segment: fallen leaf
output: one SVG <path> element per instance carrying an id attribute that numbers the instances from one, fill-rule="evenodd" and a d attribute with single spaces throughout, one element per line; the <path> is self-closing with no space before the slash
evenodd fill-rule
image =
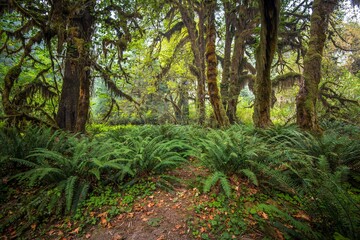
<path id="1" fill-rule="evenodd" d="M 303 211 L 299 211 L 298 213 L 293 216 L 293 217 L 301 219 L 308 221 L 311 221 L 310 217 L 304 212 Z"/>
<path id="2" fill-rule="evenodd" d="M 148 216 L 154 213 L 154 211 L 149 211 L 145 213 L 147 216 Z"/>
<path id="3" fill-rule="evenodd" d="M 88 232 L 85 236 L 86 239 L 89 239 L 91 236 L 90 232 L 89 234 Z"/>
<path id="4" fill-rule="evenodd" d="M 104 226 L 107 224 L 107 219 L 104 217 L 102 217 L 100 221 L 101 225 Z"/>
<path id="5" fill-rule="evenodd" d="M 165 240 L 166 239 L 164 235 L 162 235 L 155 240 Z"/>
<path id="6" fill-rule="evenodd" d="M 268 218 L 268 216 L 265 212 L 261 211 L 257 213 L 259 214 L 258 215 L 263 218 L 267 220 Z"/>
<path id="7" fill-rule="evenodd" d="M 206 232 L 206 230 L 203 226 L 202 228 L 201 226 L 200 231 L 202 233 Z"/>
<path id="8" fill-rule="evenodd" d="M 156 204 L 152 202 L 151 201 L 148 205 L 147 203 L 147 207 L 151 208 L 152 207 Z"/>
<path id="9" fill-rule="evenodd" d="M 102 218 L 103 217 L 107 217 L 108 213 L 109 212 L 105 212 L 98 214 L 97 217 Z"/>
<path id="10" fill-rule="evenodd" d="M 180 224 L 179 224 L 175 225 L 176 230 L 177 229 L 179 229 L 183 226 Z"/>
<path id="11" fill-rule="evenodd" d="M 120 234 L 116 233 L 112 239 L 113 240 L 122 240 L 123 238 Z"/>
<path id="12" fill-rule="evenodd" d="M 31 225 L 31 229 L 34 230 L 36 229 L 37 225 L 36 223 L 35 223 Z"/>
<path id="13" fill-rule="evenodd" d="M 279 240 L 284 240 L 285 239 L 283 235 L 279 230 L 275 228 L 275 231 L 277 235 L 276 239 Z"/>
<path id="14" fill-rule="evenodd" d="M 78 234 L 80 230 L 80 227 L 77 227 L 77 228 L 70 232 L 70 234 Z"/>

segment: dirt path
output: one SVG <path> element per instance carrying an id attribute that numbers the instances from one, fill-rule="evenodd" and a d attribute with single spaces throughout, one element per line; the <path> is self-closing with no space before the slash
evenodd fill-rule
<path id="1" fill-rule="evenodd" d="M 132 212 L 121 214 L 110 222 L 105 224 L 101 227 L 98 226 L 94 227 L 81 239 L 118 240 L 124 239 L 129 240 L 181 240 L 194 239 L 187 224 L 187 220 L 195 214 L 193 208 L 196 202 L 199 192 L 196 188 L 191 189 L 183 182 L 196 178 L 193 167 L 189 166 L 172 173 L 184 181 L 176 187 L 172 193 L 161 190 L 156 191 L 153 195 L 149 196 L 144 199 L 137 200 L 134 205 Z M 199 169 L 196 169 L 197 174 L 199 174 Z M 203 170 L 202 174 L 206 174 Z"/>

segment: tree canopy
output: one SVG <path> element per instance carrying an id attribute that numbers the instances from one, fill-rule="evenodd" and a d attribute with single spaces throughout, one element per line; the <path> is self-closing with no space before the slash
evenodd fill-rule
<path id="1" fill-rule="evenodd" d="M 253 120 L 256 126 L 266 127 L 274 123 L 286 124 L 295 122 L 304 129 L 319 132 L 318 118 L 341 118 L 350 121 L 357 121 L 354 115 L 359 109 L 359 89 L 356 83 L 359 79 L 359 23 L 356 18 L 358 11 L 357 2 L 335 1 L 284 1 L 264 3 L 260 1 L 225 0 L 212 2 L 200 0 L 144 1 L 137 0 L 119 1 L 70 0 L 52 1 L 2 1 L 1 20 L 1 118 L 9 124 L 22 124 L 26 121 L 41 123 L 75 132 L 84 132 L 88 122 L 106 122 L 113 124 L 175 123 L 180 124 L 195 123 L 212 126 L 225 126 L 229 123 L 252 122 L 248 116 L 254 110 Z M 336 67 L 342 71 L 333 71 Z"/>

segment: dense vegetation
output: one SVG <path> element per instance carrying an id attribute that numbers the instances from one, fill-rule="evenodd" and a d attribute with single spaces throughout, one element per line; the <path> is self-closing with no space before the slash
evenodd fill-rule
<path id="1" fill-rule="evenodd" d="M 141 127 L 123 126 L 109 128 L 95 125 L 90 131 L 92 136 L 73 135 L 44 128 L 29 128 L 22 132 L 12 128 L 2 128 L 2 145 L 1 160 L 2 179 L 1 188 L 2 198 L 1 223 L 3 234 L 15 234 L 19 236 L 33 226 L 37 226 L 45 232 L 63 216 L 70 216 L 71 221 L 82 227 L 91 223 L 96 224 L 100 219 L 88 216 L 93 211 L 104 211 L 109 213 L 109 217 L 128 211 L 135 198 L 149 194 L 157 188 L 171 190 L 176 181 L 185 181 L 171 175 L 170 170 L 190 164 L 210 169 L 207 174 L 188 185 L 189 188 L 196 187 L 201 193 L 210 195 L 214 198 L 195 206 L 195 210 L 204 214 L 212 214 L 209 209 L 216 208 L 217 220 L 210 222 L 209 236 L 215 238 L 228 234 L 237 236 L 254 231 L 254 227 L 262 232 L 262 237 L 274 237 L 274 228 L 279 229 L 286 238 L 319 239 L 343 236 L 352 239 L 358 239 L 360 215 L 358 191 L 359 182 L 360 128 L 335 122 L 326 122 L 323 126 L 326 130 L 320 138 L 300 131 L 294 127 L 280 127 L 267 130 L 260 130 L 247 126 L 235 125 L 226 130 L 208 130 L 196 127 L 175 126 L 171 125 L 157 126 L 146 125 Z M 194 236 L 200 236 L 200 227 L 209 225 L 194 217 L 191 223 Z M 130 193 L 139 187 L 146 188 L 138 194 Z M 38 236 L 42 232 L 32 231 L 33 237 Z M 256 189 L 256 194 L 246 193 L 252 189 Z M 229 212 L 229 216 L 224 217 L 222 212 Z"/>
<path id="2" fill-rule="evenodd" d="M 159 203 L 145 202 L 156 199 L 155 193 L 167 193 L 173 197 L 160 201 L 179 202 L 190 215 L 185 218 L 186 224 L 172 226 L 187 238 L 218 239 L 250 238 L 260 239 L 360 239 L 360 104 L 360 48 L 359 1 L 297 0 L 118 0 L 0 0 L 0 218 L 0 235 L 5 238 L 29 238 L 90 237 L 93 224 L 109 228 L 116 219 L 124 222 L 145 206 L 162 207 Z M 159 227 L 162 216 L 143 220 L 151 227 Z"/>

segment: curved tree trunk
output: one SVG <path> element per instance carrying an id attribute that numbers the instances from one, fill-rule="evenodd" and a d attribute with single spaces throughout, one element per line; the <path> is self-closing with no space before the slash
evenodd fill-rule
<path id="1" fill-rule="evenodd" d="M 197 24 L 192 13 L 194 5 L 192 1 L 187 1 L 184 3 L 181 1 L 177 1 L 177 6 L 180 12 L 182 19 L 187 30 L 189 35 L 191 47 L 194 57 L 194 66 L 190 69 L 192 73 L 196 76 L 197 80 L 197 103 L 196 105 L 198 113 L 198 121 L 201 126 L 205 123 L 206 115 L 205 98 L 206 70 L 204 56 L 205 58 L 205 41 L 204 37 L 205 27 L 205 9 L 202 3 L 198 5 L 195 11 L 197 12 L 199 20 Z"/>
<path id="2" fill-rule="evenodd" d="M 321 78 L 321 66 L 323 50 L 326 39 L 326 31 L 328 27 L 330 14 L 334 11 L 337 1 L 321 0 L 314 0 L 312 9 L 309 46 L 306 54 L 304 60 L 303 82 L 301 83 L 299 92 L 296 101 L 296 106 L 297 124 L 303 129 L 315 132 L 322 132 L 318 124 L 316 110 L 316 104 L 318 96 L 318 88 Z"/>
<path id="3" fill-rule="evenodd" d="M 237 118 L 236 114 L 239 94 L 244 85 L 240 76 L 242 73 L 243 68 L 242 64 L 244 56 L 247 41 L 252 35 L 256 26 L 257 19 L 255 16 L 257 10 L 253 5 L 252 1 L 247 0 L 239 2 L 240 6 L 236 6 L 236 2 L 225 0 L 223 0 L 223 4 L 225 12 L 225 22 L 226 26 L 224 55 L 222 80 L 221 85 L 221 95 L 228 119 L 229 119 L 230 124 L 237 122 Z"/>
<path id="4" fill-rule="evenodd" d="M 232 17 L 233 19 L 232 7 L 229 1 L 223 1 L 224 8 L 225 14 L 225 38 L 224 55 L 222 76 L 222 80 L 220 86 L 221 95 L 224 107 L 226 109 L 229 97 L 229 88 L 230 82 L 229 84 L 230 76 L 231 54 L 231 48 L 233 40 L 233 35 L 234 35 L 231 30 L 232 28 Z"/>
<path id="5" fill-rule="evenodd" d="M 90 45 L 93 28 L 94 18 L 92 15 L 95 4 L 95 0 L 86 0 L 81 8 L 81 11 L 71 19 L 68 33 L 70 40 L 67 42 L 68 46 L 66 55 L 64 75 L 62 90 L 56 121 L 60 128 L 74 132 L 84 132 L 86 123 L 88 118 L 90 91 Z"/>
<path id="6" fill-rule="evenodd" d="M 255 92 L 255 96 L 253 120 L 256 127 L 265 128 L 271 126 L 272 124 L 270 116 L 272 89 L 270 75 L 271 66 L 275 52 L 277 41 L 278 26 L 279 22 L 280 4 L 280 0 L 259 0 L 261 19 L 261 27 L 260 44 L 257 50 L 256 63 L 257 75 L 254 88 Z"/>
<path id="7" fill-rule="evenodd" d="M 216 32 L 215 25 L 215 14 L 216 0 L 207 0 L 206 5 L 208 10 L 207 23 L 207 34 L 206 32 L 207 38 L 206 51 L 207 73 L 207 78 L 208 90 L 211 104 L 213 108 L 215 118 L 216 118 L 217 122 L 220 127 L 229 126 L 229 121 L 225 113 L 224 107 L 220 99 L 219 89 L 217 85 L 217 59 L 215 51 Z"/>

